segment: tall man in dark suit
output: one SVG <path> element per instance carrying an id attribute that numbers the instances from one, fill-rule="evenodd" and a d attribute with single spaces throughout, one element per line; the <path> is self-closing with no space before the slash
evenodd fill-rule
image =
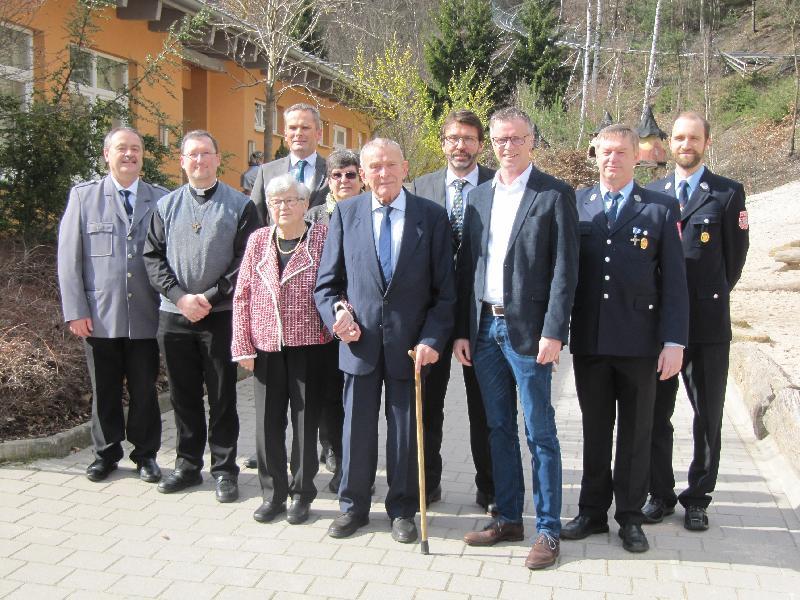
<path id="1" fill-rule="evenodd" d="M 84 339 L 93 395 L 91 429 L 95 458 L 85 473 L 91 481 L 102 481 L 115 469 L 123 454 L 121 443 L 126 437 L 134 446 L 130 456 L 137 465 L 139 477 L 146 482 L 158 482 L 162 475 L 155 458 L 160 447 L 161 425 L 156 388 L 159 365 L 159 353 L 156 337 L 158 322 L 158 294 L 150 287 L 142 257 L 142 249 L 152 213 L 158 199 L 167 193 L 166 189 L 140 181 L 144 144 L 138 131 L 125 127 L 111 130 L 104 140 L 104 155 L 110 173 L 100 180 L 77 185 L 71 190 L 67 207 L 60 226 L 58 250 L 58 270 L 64 316 L 72 333 Z M 122 399 L 123 380 L 127 385 L 130 400 L 127 424 L 124 417 Z"/>
<path id="2" fill-rule="evenodd" d="M 685 509 L 684 525 L 688 530 L 701 531 L 708 529 L 707 509 L 716 483 L 721 449 L 721 432 L 731 337 L 729 297 L 742 272 L 749 245 L 749 228 L 744 189 L 740 183 L 714 174 L 704 165 L 704 155 L 711 142 L 709 123 L 697 113 L 688 112 L 680 114 L 673 126 L 670 144 L 676 170 L 663 179 L 651 183 L 648 188 L 677 197 L 681 207 L 680 221 L 690 300 L 689 343 L 684 354 L 681 375 L 694 412 L 693 430 L 694 452 L 688 475 L 688 487 L 676 498 L 674 490 L 675 482 L 672 466 L 673 428 L 670 420 L 674 409 L 678 384 L 677 376 L 657 383 L 651 452 L 650 499 L 643 509 L 646 523 L 657 523 L 673 512 L 677 500 Z"/>
<path id="3" fill-rule="evenodd" d="M 534 168 L 529 157 L 535 141 L 533 125 L 526 114 L 512 107 L 495 112 L 490 119 L 490 136 L 500 167 L 493 180 L 473 189 L 465 216 L 462 246 L 458 256 L 458 309 L 454 349 L 455 356 L 464 365 L 474 364 L 484 403 L 489 429 L 498 516 L 483 530 L 468 533 L 464 539 L 468 545 L 493 545 L 501 541 L 521 541 L 524 537 L 523 523 L 524 485 L 517 424 L 517 392 L 524 414 L 526 435 L 532 463 L 537 536 L 524 564 L 532 570 L 553 565 L 558 558 L 562 485 L 561 456 L 550 393 L 552 369 L 567 338 L 570 311 L 577 278 L 578 246 L 574 192 L 567 184 Z"/>
<path id="4" fill-rule="evenodd" d="M 317 146 L 321 142 L 323 133 L 321 117 L 318 109 L 310 104 L 298 103 L 287 108 L 284 112 L 284 136 L 290 155 L 261 165 L 252 187 L 251 199 L 255 205 L 262 223 L 270 225 L 270 218 L 267 203 L 266 188 L 272 178 L 289 172 L 293 173 L 296 179 L 306 185 L 312 193 L 309 203 L 309 208 L 325 203 L 326 160 L 317 153 Z"/>
<path id="5" fill-rule="evenodd" d="M 464 213 L 470 191 L 494 177 L 494 171 L 477 163 L 484 141 L 484 127 L 477 115 L 469 110 L 457 110 L 446 116 L 440 133 L 442 149 L 447 161 L 446 167 L 418 178 L 410 185 L 410 192 L 434 201 L 447 210 L 453 232 L 453 252 L 454 260 L 461 243 Z M 424 411 L 425 469 L 427 500 L 429 504 L 441 499 L 442 460 L 440 451 L 443 435 L 444 401 L 450 377 L 452 350 L 452 339 L 445 347 L 440 360 L 433 365 L 424 381 Z M 475 481 L 477 488 L 476 503 L 491 513 L 494 501 L 494 486 L 492 478 L 488 428 L 480 389 L 472 366 L 463 366 L 470 431 L 470 444 L 476 472 Z"/>
<path id="6" fill-rule="evenodd" d="M 346 537 L 368 523 L 372 486 L 377 465 L 378 420 L 382 386 L 385 390 L 387 427 L 387 477 L 389 488 L 385 503 L 392 525 L 392 538 L 407 544 L 417 539 L 414 517 L 418 504 L 414 402 L 414 371 L 437 361 L 452 332 L 455 295 L 450 228 L 445 210 L 434 203 L 404 191 L 402 183 L 409 167 L 397 142 L 378 138 L 367 143 L 361 150 L 361 176 L 372 191 L 338 203 L 330 218 L 330 227 L 319 269 L 315 299 L 322 318 L 329 329 L 340 338 L 339 367 L 344 373 L 343 475 L 339 490 L 341 513 L 328 528 L 331 537 Z M 416 365 L 412 364 L 406 352 L 416 348 Z"/>
<path id="7" fill-rule="evenodd" d="M 671 198 L 639 187 L 633 178 L 638 155 L 638 135 L 625 125 L 618 124 L 604 128 L 595 139 L 596 157 L 600 175 L 599 185 L 578 192 L 577 203 L 580 220 L 580 270 L 571 322 L 570 342 L 577 393 L 583 420 L 583 469 L 578 516 L 562 528 L 561 539 L 582 539 L 591 534 L 608 532 L 607 513 L 614 497 L 616 504 L 615 520 L 619 523 L 623 547 L 630 552 L 643 552 L 650 548 L 641 527 L 644 517 L 641 511 L 647 493 L 651 428 L 657 371 L 666 380 L 679 371 L 688 329 L 688 303 L 683 256 L 677 230 L 678 204 Z M 611 465 L 613 433 L 618 409 L 617 438 L 613 476 Z"/>

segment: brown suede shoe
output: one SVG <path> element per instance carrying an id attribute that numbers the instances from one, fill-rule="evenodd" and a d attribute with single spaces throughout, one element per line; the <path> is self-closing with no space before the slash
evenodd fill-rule
<path id="1" fill-rule="evenodd" d="M 531 549 L 525 561 L 525 566 L 532 570 L 542 569 L 554 565 L 559 555 L 560 547 L 559 541 L 545 533 L 543 533 L 538 536 Z"/>
<path id="2" fill-rule="evenodd" d="M 514 523 L 508 522 L 502 523 L 498 520 L 494 520 L 481 531 L 474 531 L 467 533 L 464 537 L 464 541 L 467 545 L 476 546 L 490 546 L 502 541 L 522 541 L 524 537 L 523 523 Z"/>

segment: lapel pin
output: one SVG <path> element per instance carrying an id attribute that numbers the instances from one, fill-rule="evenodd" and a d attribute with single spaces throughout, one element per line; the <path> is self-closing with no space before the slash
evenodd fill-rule
<path id="1" fill-rule="evenodd" d="M 648 246 L 649 242 L 647 238 L 643 237 L 639 242 L 639 246 L 642 250 L 646 250 Z M 646 236 L 646 232 L 642 232 L 645 234 Z"/>
<path id="2" fill-rule="evenodd" d="M 672 185 L 671 181 L 667 181 L 664 188 L 665 190 L 669 190 L 670 189 Z"/>
<path id="3" fill-rule="evenodd" d="M 634 200 L 637 202 L 641 202 L 641 197 L 637 194 L 634 195 Z"/>
<path id="4" fill-rule="evenodd" d="M 595 200 L 597 198 L 597 194 L 595 193 L 593 193 L 590 198 L 590 202 Z"/>
<path id="5" fill-rule="evenodd" d="M 701 182 L 700 184 L 700 188 L 704 191 L 709 191 L 709 185 L 705 182 Z"/>

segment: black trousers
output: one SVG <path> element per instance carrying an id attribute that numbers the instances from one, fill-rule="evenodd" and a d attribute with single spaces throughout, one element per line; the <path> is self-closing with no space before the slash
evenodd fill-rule
<path id="1" fill-rule="evenodd" d="M 366 375 L 344 374 L 344 395 L 345 417 L 343 433 L 343 449 L 342 480 L 339 490 L 341 511 L 362 515 L 369 513 L 371 502 L 371 487 L 375 479 L 378 455 L 378 421 L 381 402 L 381 388 L 385 391 L 385 414 L 387 421 L 386 455 L 388 492 L 385 502 L 386 510 L 390 518 L 412 517 L 417 513 L 419 495 L 417 469 L 415 401 L 414 379 L 394 379 L 386 373 L 382 351 L 376 369 Z"/>
<path id="2" fill-rule="evenodd" d="M 254 385 L 256 416 L 256 452 L 260 482 L 265 499 L 269 488 L 266 484 L 268 476 L 273 478 L 271 501 L 281 504 L 289 497 L 311 502 L 316 497 L 317 491 L 313 480 L 318 471 L 317 436 L 319 413 L 323 398 L 322 390 L 325 382 L 325 372 L 319 367 L 328 349 L 326 344 L 295 347 L 285 347 L 279 352 L 258 352 L 255 360 Z M 286 443 L 287 409 L 290 410 L 293 435 L 290 464 L 292 480 L 288 479 L 286 467 L 287 461 Z"/>
<path id="3" fill-rule="evenodd" d="M 646 499 L 649 480 L 650 450 L 656 376 L 657 358 L 576 355 L 572 358 L 579 404 L 582 412 L 583 434 L 583 472 L 579 502 L 579 513 L 604 522 L 613 497 L 616 507 L 614 519 L 621 525 L 643 522 L 642 507 Z M 613 473 L 611 463 L 615 416 L 618 409 L 616 451 Z"/>
<path id="4" fill-rule="evenodd" d="M 176 469 L 202 469 L 203 457 L 207 438 L 211 456 L 211 473 L 214 477 L 225 474 L 237 475 L 239 470 L 236 461 L 239 422 L 236 403 L 237 366 L 231 361 L 232 311 L 213 312 L 197 323 L 193 323 L 180 314 L 160 311 L 158 337 L 165 361 L 177 431 L 177 452 Z M 204 400 L 204 383 L 208 396 L 209 416 L 206 424 Z"/>
<path id="5" fill-rule="evenodd" d="M 161 418 L 157 396 L 156 385 L 159 369 L 159 350 L 156 339 L 105 338 L 88 337 L 85 341 L 87 364 L 93 390 L 91 433 L 96 457 L 112 462 L 117 462 L 123 457 L 122 440 L 127 439 L 134 447 L 130 454 L 131 460 L 135 462 L 156 457 L 161 441 Z M 129 411 L 126 425 L 122 403 L 124 381 L 129 395 Z"/>
<path id="6" fill-rule="evenodd" d="M 721 449 L 721 431 L 729 362 L 730 343 L 691 344 L 685 349 L 681 374 L 688 397 L 693 409 L 693 456 L 688 475 L 688 486 L 677 498 L 674 491 L 675 482 L 672 464 L 674 431 L 671 420 L 674 411 L 678 386 L 678 376 L 657 383 L 652 439 L 650 493 L 670 506 L 674 506 L 678 500 L 684 506 L 708 506 L 717 480 Z"/>
<path id="7" fill-rule="evenodd" d="M 444 409 L 445 397 L 450 378 L 453 343 L 452 338 L 443 350 L 438 361 L 432 365 L 423 382 L 424 389 L 423 414 L 426 492 L 441 484 L 442 465 L 441 448 L 443 437 Z M 489 432 L 481 393 L 473 367 L 463 367 L 470 432 L 470 444 L 476 473 L 475 482 L 478 490 L 489 496 L 494 497 L 494 488 L 489 441 Z"/>
<path id="8" fill-rule="evenodd" d="M 325 371 L 325 382 L 323 386 L 319 423 L 319 439 L 322 447 L 331 449 L 341 465 L 342 451 L 342 434 L 344 417 L 343 394 L 344 376 L 338 367 L 339 342 L 335 340 L 333 342 L 325 344 L 320 368 Z"/>

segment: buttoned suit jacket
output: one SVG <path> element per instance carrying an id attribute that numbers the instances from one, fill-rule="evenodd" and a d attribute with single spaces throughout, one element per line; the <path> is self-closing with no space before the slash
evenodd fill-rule
<path id="1" fill-rule="evenodd" d="M 266 188 L 273 178 L 289 173 L 291 168 L 291 157 L 287 156 L 261 165 L 255 179 L 250 197 L 255 205 L 261 221 L 264 225 L 271 225 L 272 221 L 267 205 Z M 317 154 L 313 179 L 309 182 L 305 182 L 311 191 L 311 196 L 309 202 L 309 208 L 319 205 L 324 204 L 327 193 L 326 178 L 327 167 L 325 158 Z"/>
<path id="2" fill-rule="evenodd" d="M 715 174 L 706 167 L 698 185 L 680 215 L 682 245 L 684 254 L 688 287 L 690 312 L 689 323 L 689 343 L 724 343 L 732 340 L 729 301 L 730 293 L 740 278 L 745 263 L 749 245 L 749 231 L 743 186 L 737 182 Z M 650 183 L 647 188 L 675 197 L 674 182 L 674 172 L 664 178 Z"/>
<path id="3" fill-rule="evenodd" d="M 676 200 L 634 184 L 633 190 L 620 211 L 614 226 L 609 229 L 603 199 L 598 185 L 577 192 L 577 205 L 580 222 L 580 268 L 571 323 L 570 350 L 577 355 L 601 355 L 635 357 L 656 357 L 666 341 L 686 346 L 688 331 L 688 297 L 683 257 L 677 226 L 679 207 Z"/>
<path id="4" fill-rule="evenodd" d="M 121 197 L 109 175 L 100 180 L 78 184 L 71 189 L 66 209 L 60 224 L 58 243 L 58 274 L 65 322 L 91 317 L 93 328 L 92 337 L 144 339 L 155 338 L 158 324 L 159 296 L 149 283 L 142 256 L 143 246 L 152 215 L 158 200 L 169 191 L 164 188 L 139 180 L 133 215 L 130 225 Z"/>
<path id="5" fill-rule="evenodd" d="M 316 303 L 325 325 L 332 331 L 335 320 L 335 304 L 341 300 L 348 303 L 361 330 L 361 338 L 356 342 L 339 344 L 339 366 L 342 371 L 354 375 L 367 375 L 377 367 L 382 348 L 387 376 L 397 379 L 413 378 L 413 365 L 406 352 L 422 342 L 441 353 L 452 331 L 455 300 L 455 290 L 449 221 L 444 210 L 431 201 L 406 192 L 405 220 L 399 254 L 390 284 L 385 289 L 375 247 L 372 210 L 372 194 L 367 192 L 338 203 L 330 219 L 315 292 Z"/>
<path id="6" fill-rule="evenodd" d="M 540 337 L 546 337 L 567 342 L 570 312 L 577 279 L 578 251 L 578 230 L 574 191 L 569 185 L 533 167 L 514 220 L 503 265 L 503 303 L 509 340 L 515 352 L 525 355 L 537 355 Z M 463 238 L 457 261 L 458 305 L 456 337 L 469 339 L 474 353 L 485 285 L 491 217 L 495 188 L 490 180 L 470 192 L 465 214 Z"/>

